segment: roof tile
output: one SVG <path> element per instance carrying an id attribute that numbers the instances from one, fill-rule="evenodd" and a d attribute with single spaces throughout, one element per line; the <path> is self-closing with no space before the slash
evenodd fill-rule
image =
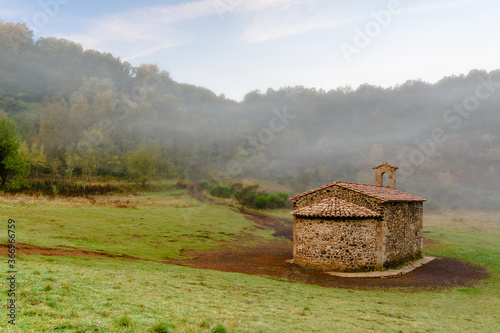
<path id="1" fill-rule="evenodd" d="M 349 189 L 354 191 L 380 200 L 383 202 L 406 201 L 413 201 L 422 202 L 427 200 L 420 197 L 407 193 L 393 189 L 383 186 L 379 186 L 367 184 L 362 184 L 346 182 L 339 182 L 337 181 L 320 187 L 297 195 L 290 198 L 290 200 L 294 200 L 306 195 L 310 194 L 323 189 L 333 186 L 338 186 Z"/>
<path id="2" fill-rule="evenodd" d="M 292 212 L 293 215 L 303 217 L 324 217 L 347 218 L 368 218 L 379 217 L 380 214 L 367 208 L 356 205 L 338 198 L 328 198 L 314 203 L 308 206 L 300 208 Z"/>
<path id="3" fill-rule="evenodd" d="M 345 182 L 338 182 L 337 185 L 366 195 L 380 200 L 383 202 L 402 201 L 426 201 L 425 199 L 408 193 L 389 188 L 389 187 L 364 184 L 353 183 Z"/>

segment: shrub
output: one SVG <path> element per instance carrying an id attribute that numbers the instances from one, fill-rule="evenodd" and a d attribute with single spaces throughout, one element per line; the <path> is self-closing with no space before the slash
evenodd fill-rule
<path id="1" fill-rule="evenodd" d="M 208 189 L 209 185 L 209 181 L 207 180 L 202 180 L 204 181 L 200 181 L 198 185 L 199 185 L 200 189 L 204 190 Z"/>
<path id="2" fill-rule="evenodd" d="M 255 207 L 259 209 L 264 209 L 269 208 L 270 200 L 271 199 L 267 196 L 265 195 L 261 195 L 257 197 L 255 203 Z"/>
<path id="3" fill-rule="evenodd" d="M 105 195 L 111 193 L 125 193 L 127 189 L 108 183 L 89 183 L 85 184 L 77 183 L 62 182 L 46 180 L 34 180 L 24 184 L 19 188 L 8 188 L 4 189 L 5 192 L 10 193 L 42 194 L 53 196 L 53 195 L 57 195 L 65 197 L 85 196 L 92 195 Z"/>
<path id="4" fill-rule="evenodd" d="M 199 186 L 202 190 L 206 190 L 212 187 L 217 185 L 218 183 L 218 181 L 214 179 L 209 179 L 211 180 L 203 180 L 199 182 Z"/>
<path id="5" fill-rule="evenodd" d="M 241 190 L 234 193 L 235 199 L 242 205 L 249 206 L 253 207 L 255 203 L 256 197 L 257 199 L 257 194 L 256 192 L 259 186 L 260 185 L 251 185 L 249 186 L 243 187 Z"/>
<path id="6" fill-rule="evenodd" d="M 180 189 L 187 189 L 188 187 L 188 186 L 185 182 L 184 180 L 180 179 L 176 182 L 175 188 Z"/>
<path id="7" fill-rule="evenodd" d="M 230 186 L 232 191 L 233 191 L 235 199 L 239 202 L 238 203 L 244 206 L 252 207 L 260 209 L 265 209 L 272 208 L 270 209 L 286 207 L 287 205 L 289 195 L 285 192 L 269 193 L 265 191 L 257 192 L 259 185 L 252 185 L 243 187 L 242 183 L 236 183 Z"/>
<path id="8" fill-rule="evenodd" d="M 228 186 L 222 185 L 217 185 L 209 189 L 210 194 L 214 196 L 223 198 L 227 198 L 231 197 L 231 191 Z"/>
<path id="9" fill-rule="evenodd" d="M 254 207 L 257 198 L 257 194 L 252 192 L 253 193 L 248 193 L 243 199 L 242 204 L 247 206 Z"/>
<path id="10" fill-rule="evenodd" d="M 241 183 L 233 183 L 230 188 L 232 193 L 233 193 L 233 194 L 238 192 L 242 190 L 243 188 L 243 184 Z"/>
<path id="11" fill-rule="evenodd" d="M 286 206 L 286 202 L 283 198 L 283 197 L 276 193 L 275 193 L 268 195 L 269 203 L 269 208 L 273 209 L 276 208 L 281 208 Z"/>
<path id="12" fill-rule="evenodd" d="M 285 192 L 278 192 L 275 194 L 282 198 L 285 202 L 288 201 L 289 197 L 289 194 Z"/>

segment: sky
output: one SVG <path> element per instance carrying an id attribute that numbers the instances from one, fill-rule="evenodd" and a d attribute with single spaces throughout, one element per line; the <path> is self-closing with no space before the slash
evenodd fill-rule
<path id="1" fill-rule="evenodd" d="M 6 22 L 24 22 L 35 32 L 35 38 L 55 37 L 68 39 L 81 44 L 85 49 L 94 49 L 111 54 L 136 66 L 146 63 L 158 64 L 160 68 L 169 72 L 175 81 L 206 87 L 218 94 L 240 101 L 249 91 L 300 85 L 307 87 L 328 90 L 348 85 L 354 88 L 365 83 L 387 87 L 418 79 L 433 83 L 446 76 L 466 74 L 473 69 L 493 70 L 500 68 L 500 46 L 498 42 L 500 1 L 490 0 L 283 0 L 200 0 L 196 1 L 122 0 L 95 1 L 91 0 L 0 0 L 0 19 Z"/>

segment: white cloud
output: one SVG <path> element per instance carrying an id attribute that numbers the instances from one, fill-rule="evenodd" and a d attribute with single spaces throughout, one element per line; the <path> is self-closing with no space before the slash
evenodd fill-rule
<path id="1" fill-rule="evenodd" d="M 434 3 L 426 5 L 418 5 L 411 7 L 410 7 L 405 11 L 408 12 L 429 12 L 440 11 L 452 8 L 475 3 L 480 2 L 491 1 L 489 0 L 462 0 L 460 1 L 450 1 L 438 3 Z"/>
<path id="2" fill-rule="evenodd" d="M 204 0 L 195 2 L 185 3 L 173 6 L 149 7 L 136 9 L 120 13 L 86 21 L 82 32 L 61 37 L 81 42 L 86 48 L 94 48 L 102 51 L 119 53 L 129 60 L 165 49 L 177 46 L 189 40 L 190 34 L 175 28 L 176 24 L 189 20 L 209 15 L 214 15 L 216 11 L 212 0 Z"/>
<path id="3" fill-rule="evenodd" d="M 332 6 L 324 5 L 332 2 L 327 0 L 257 0 L 253 1 L 239 0 L 201 0 L 174 5 L 140 8 L 85 21 L 83 31 L 75 34 L 58 36 L 79 41 L 85 47 L 120 54 L 126 59 L 132 59 L 186 43 L 193 35 L 177 27 L 180 23 L 212 15 L 247 14 L 254 16 L 254 21 L 245 31 L 242 38 L 244 42 L 255 43 L 282 38 L 314 30 L 329 29 L 343 23 Z"/>
<path id="4" fill-rule="evenodd" d="M 343 3 L 336 1 L 332 1 L 312 0 L 308 1 L 294 0 L 262 0 L 243 4 L 241 9 L 245 11 L 253 11 L 257 12 L 254 20 L 244 33 L 242 37 L 243 42 L 248 43 L 257 43 L 279 39 L 313 31 L 326 30 L 357 21 L 369 16 L 368 10 L 363 17 L 359 12 L 354 14 L 348 12 L 349 7 L 356 8 L 356 3 Z M 492 0 L 458 0 L 453 1 L 441 1 L 420 5 L 409 6 L 405 12 L 421 12 L 440 11 L 455 7 Z M 405 7 L 406 3 L 401 3 Z"/>
<path id="5" fill-rule="evenodd" d="M 269 10 L 263 11 L 256 16 L 252 24 L 247 28 L 242 37 L 243 42 L 250 43 L 257 43 L 279 39 L 296 35 L 313 31 L 326 30 L 351 22 L 360 18 L 346 14 L 341 8 L 341 6 L 328 5 L 323 1 L 294 1 L 293 5 L 289 0 L 289 6 L 284 9 L 281 7 Z"/>
<path id="6" fill-rule="evenodd" d="M 247 43 L 256 43 L 280 39 L 311 31 L 328 29 L 332 28 L 342 23 L 341 21 L 334 18 L 335 13 L 325 13 L 317 14 L 307 17 L 300 17 L 294 12 L 290 13 L 284 14 L 274 14 L 258 17 L 247 29 L 243 35 L 242 40 Z"/>
<path id="7" fill-rule="evenodd" d="M 326 2 L 323 0 L 267 0 L 253 1 L 233 0 L 233 2 L 240 2 L 240 5 L 236 7 L 237 10 L 244 11 L 255 11 L 271 9 L 278 9 L 285 10 L 289 9 L 294 6 L 303 5 L 307 4 L 312 5 L 319 2 Z M 218 0 L 221 1 L 226 1 L 224 0 Z"/>

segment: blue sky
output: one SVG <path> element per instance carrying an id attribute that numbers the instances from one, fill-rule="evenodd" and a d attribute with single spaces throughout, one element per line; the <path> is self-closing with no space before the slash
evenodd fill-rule
<path id="1" fill-rule="evenodd" d="M 500 2 L 492 0 L 365 0 L 340 1 L 336 0 L 203 0 L 194 1 L 122 0 L 95 1 L 67 0 L 0 0 L 0 20 L 26 23 L 35 33 L 36 38 L 52 36 L 69 39 L 89 48 L 111 53 L 137 66 L 143 63 L 156 63 L 177 81 L 203 86 L 238 101 L 250 90 L 300 85 L 328 90 L 347 85 L 355 88 L 364 83 L 389 87 L 413 78 L 434 82 L 445 76 L 465 74 L 472 69 L 500 69 L 500 46 L 498 42 Z"/>

